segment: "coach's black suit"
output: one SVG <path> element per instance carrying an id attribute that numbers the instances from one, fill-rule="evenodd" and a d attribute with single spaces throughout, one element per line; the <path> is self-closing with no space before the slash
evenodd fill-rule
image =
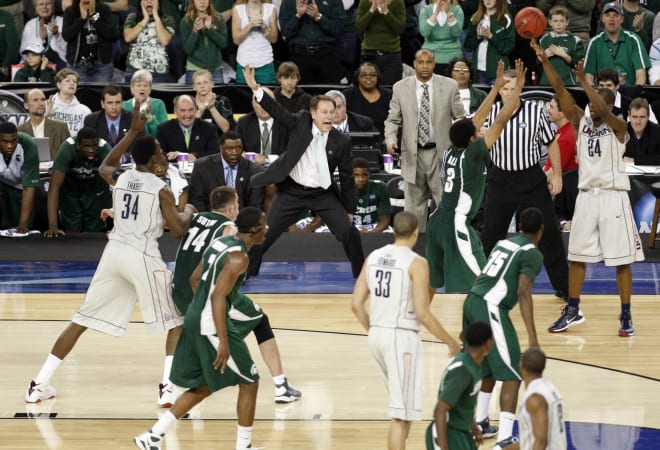
<path id="1" fill-rule="evenodd" d="M 243 147 L 246 152 L 262 153 L 261 136 L 263 131 L 260 127 L 259 120 L 255 113 L 253 112 L 247 114 L 239 119 L 235 130 L 241 137 Z M 287 131 L 279 122 L 273 121 L 270 138 L 271 148 L 271 154 L 278 155 L 285 150 L 287 143 Z"/>
<path id="2" fill-rule="evenodd" d="M 359 114 L 353 112 L 347 111 L 347 120 L 348 128 L 347 132 L 377 132 L 378 130 L 375 126 L 373 121 L 370 117 Z"/>
<path id="3" fill-rule="evenodd" d="M 189 145 L 190 146 L 186 147 L 184 134 L 177 118 L 162 123 L 158 126 L 157 133 L 157 138 L 161 146 L 162 150 L 166 153 L 177 151 L 187 153 L 191 153 L 198 158 L 218 153 L 219 149 L 218 137 L 215 125 L 198 118 L 194 120 L 191 130 Z"/>
<path id="4" fill-rule="evenodd" d="M 286 129 L 289 138 L 286 150 L 263 172 L 252 177 L 253 186 L 265 186 L 269 184 L 276 184 L 278 189 L 268 211 L 267 222 L 269 227 L 264 244 L 259 248 L 254 245 L 251 256 L 249 275 L 258 275 L 262 255 L 288 227 L 298 219 L 301 212 L 308 209 L 319 214 L 335 236 L 342 242 L 344 250 L 351 263 L 354 278 L 359 275 L 364 259 L 361 239 L 359 233 L 349 220 L 348 214 L 355 210 L 354 181 L 352 170 L 351 141 L 347 136 L 333 128 L 329 132 L 326 144 L 326 152 L 330 174 L 338 168 L 341 190 L 339 196 L 333 186 L 327 189 L 304 187 L 295 182 L 289 175 L 312 141 L 312 119 L 309 112 L 303 111 L 293 114 L 288 112 L 268 95 L 263 95 L 260 104 L 270 115 Z"/>
<path id="5" fill-rule="evenodd" d="M 217 187 L 226 185 L 223 162 L 220 152 L 216 154 L 200 158 L 195 161 L 190 180 L 190 202 L 200 211 L 210 211 L 210 193 Z M 238 170 L 234 188 L 238 192 L 239 207 L 252 206 L 263 209 L 265 187 L 256 188 L 251 185 L 251 176 L 264 170 L 260 165 L 241 157 L 238 164 Z"/>
<path id="6" fill-rule="evenodd" d="M 121 110 L 119 128 L 117 131 L 117 139 L 114 143 L 110 138 L 110 134 L 107 123 L 106 115 L 104 110 L 99 111 L 87 115 L 84 119 L 84 127 L 89 127 L 94 128 L 97 132 L 99 137 L 107 141 L 112 146 L 119 142 L 124 136 L 130 128 L 132 117 L 132 112 Z"/>

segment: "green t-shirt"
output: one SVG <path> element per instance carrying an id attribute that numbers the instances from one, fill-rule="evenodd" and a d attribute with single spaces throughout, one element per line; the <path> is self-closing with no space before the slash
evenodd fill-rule
<path id="1" fill-rule="evenodd" d="M 177 253 L 173 278 L 173 296 L 177 305 L 181 309 L 186 309 L 186 305 L 189 305 L 193 296 L 193 292 L 189 280 L 199 263 L 205 250 L 211 242 L 222 235 L 225 225 L 232 223 L 228 218 L 222 215 L 210 211 L 208 212 L 202 212 L 195 215 L 186 234 L 181 241 Z"/>
<path id="2" fill-rule="evenodd" d="M 98 196 L 103 195 L 110 196 L 110 189 L 107 183 L 98 173 L 98 169 L 102 162 L 112 149 L 108 143 L 103 139 L 99 139 L 99 148 L 94 158 L 90 160 L 82 156 L 77 149 L 77 138 L 73 137 L 69 137 L 62 144 L 57 151 L 52 168 L 65 174 L 65 178 L 61 188 L 62 193 Z"/>
<path id="3" fill-rule="evenodd" d="M 486 171 L 485 158 L 488 153 L 484 139 L 480 137 L 463 149 L 459 149 L 454 146 L 450 147 L 447 153 L 445 163 L 445 185 L 440 205 L 441 209 L 464 215 L 470 220 L 474 218 L 483 200 L 486 180 Z"/>
<path id="4" fill-rule="evenodd" d="M 543 261 L 543 255 L 529 238 L 523 235 L 519 235 L 499 241 L 493 249 L 484 268 L 477 278 L 471 289 L 469 294 L 478 296 L 489 302 L 510 311 L 518 302 L 519 274 L 525 274 L 533 282 L 540 271 Z"/>
<path id="5" fill-rule="evenodd" d="M 472 428 L 474 421 L 477 398 L 481 385 L 481 375 L 479 367 L 468 353 L 464 352 L 460 352 L 450 361 L 443 375 L 438 395 L 438 399 L 446 403 L 453 408 L 449 411 L 447 426 L 457 430 L 469 432 Z"/>
<path id="6" fill-rule="evenodd" d="M 0 183 L 10 186 L 16 189 L 20 189 L 23 187 L 36 187 L 40 185 L 39 162 L 39 157 L 37 147 L 32 137 L 22 132 L 18 132 L 18 145 L 14 153 L 9 159 L 3 157 L 5 156 L 0 154 L 0 158 L 4 158 L 4 166 L 6 170 L 0 172 Z M 23 158 L 16 154 L 20 147 L 23 151 Z"/>
<path id="7" fill-rule="evenodd" d="M 354 213 L 353 220 L 354 225 L 360 227 L 375 227 L 378 223 L 380 215 L 391 215 L 392 211 L 389 195 L 386 184 L 377 180 L 369 180 L 365 194 L 360 195 L 356 195 L 356 209 Z"/>

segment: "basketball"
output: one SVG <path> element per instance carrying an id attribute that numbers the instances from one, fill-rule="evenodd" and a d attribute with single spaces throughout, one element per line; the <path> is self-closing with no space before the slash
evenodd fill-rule
<path id="1" fill-rule="evenodd" d="M 526 39 L 536 39 L 542 36 L 545 31 L 547 24 L 546 18 L 542 11 L 534 7 L 525 7 L 516 14 L 514 22 L 515 29 L 520 36 Z"/>

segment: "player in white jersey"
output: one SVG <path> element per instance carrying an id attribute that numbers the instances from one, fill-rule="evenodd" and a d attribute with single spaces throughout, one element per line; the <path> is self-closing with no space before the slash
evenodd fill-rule
<path id="1" fill-rule="evenodd" d="M 520 364 L 520 371 L 526 386 L 526 390 L 518 411 L 519 421 L 519 442 L 505 448 L 504 450 L 532 450 L 536 449 L 553 450 L 567 450 L 566 430 L 563 418 L 563 402 L 561 394 L 552 383 L 542 376 L 546 365 L 546 355 L 538 348 L 534 347 L 528 349 L 522 354 Z"/>
<path id="2" fill-rule="evenodd" d="M 166 159 L 154 137 L 144 136 L 136 139 L 144 128 L 145 122 L 138 114 L 134 114 L 130 130 L 105 159 L 99 168 L 99 173 L 109 184 L 114 185 L 113 206 L 115 213 L 114 227 L 82 305 L 66 329 L 60 334 L 37 377 L 31 382 L 26 394 L 26 402 L 33 403 L 55 396 L 55 391 L 50 385 L 50 379 L 63 360 L 74 347 L 79 337 L 89 328 L 119 337 L 125 332 L 135 305 L 139 301 L 143 318 L 149 332 L 168 331 L 165 366 L 164 371 L 169 372 L 175 345 L 183 319 L 171 299 L 171 276 L 159 252 L 157 239 L 161 236 L 165 223 L 174 237 L 180 237 L 185 233 L 195 211 L 191 204 L 181 214 L 176 210 L 174 197 L 167 185 L 154 174 L 156 165 Z M 122 156 L 135 140 L 131 153 L 137 167 L 123 173 L 116 178 Z"/>
<path id="3" fill-rule="evenodd" d="M 578 106 L 557 75 L 541 48 L 534 41 L 532 45 L 557 95 L 562 111 L 578 132 L 577 155 L 579 166 L 578 193 L 569 241 L 568 258 L 571 263 L 569 271 L 569 295 L 568 302 L 559 319 L 549 327 L 548 331 L 553 333 L 565 331 L 570 327 L 584 322 L 585 318 L 580 308 L 580 295 L 586 272 L 585 264 L 603 261 L 606 266 L 616 266 L 616 278 L 621 304 L 619 336 L 626 337 L 635 335 L 630 310 L 632 286 L 632 276 L 630 264 L 644 259 L 641 242 L 633 216 L 628 193 L 630 187 L 628 177 L 624 170 L 623 157 L 628 136 L 626 122 L 612 113 L 614 94 L 608 89 L 595 89 L 586 81 L 582 60 L 577 67 L 577 78 L 589 99 L 591 117 L 587 117 Z"/>
<path id="4" fill-rule="evenodd" d="M 395 242 L 371 253 L 364 264 L 355 286 L 352 302 L 352 310 L 367 332 L 370 351 L 383 373 L 390 395 L 389 414 L 392 419 L 388 437 L 388 450 L 405 449 L 405 443 L 413 420 L 422 420 L 423 353 L 419 333 L 423 324 L 434 336 L 449 344 L 451 356 L 460 351 L 460 344 L 443 327 L 430 311 L 429 288 L 429 270 L 427 261 L 412 250 L 417 240 L 419 232 L 416 216 L 409 212 L 401 212 L 395 216 L 393 224 Z M 366 302 L 370 297 L 370 312 L 366 311 Z"/>

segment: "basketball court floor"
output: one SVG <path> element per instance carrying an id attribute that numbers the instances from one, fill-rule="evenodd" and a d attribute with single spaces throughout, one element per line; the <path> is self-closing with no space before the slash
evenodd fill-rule
<path id="1" fill-rule="evenodd" d="M 150 426 L 162 412 L 155 403 L 157 385 L 161 377 L 164 335 L 147 335 L 137 310 L 125 336 L 117 339 L 89 330 L 52 379 L 58 397 L 33 406 L 24 403 L 25 388 L 40 368 L 52 344 L 80 304 L 96 265 L 92 262 L 0 262 L 0 399 L 0 449 L 131 449 L 132 437 Z M 244 289 L 266 310 L 276 333 L 286 375 L 291 383 L 304 393 L 301 401 L 286 406 L 273 403 L 274 386 L 252 337 L 247 340 L 261 376 L 252 446 L 269 450 L 336 449 L 384 449 L 388 425 L 386 388 L 368 351 L 366 336 L 349 309 L 353 282 L 348 263 L 313 262 L 265 263 L 260 276 L 248 280 Z M 645 450 L 660 449 L 660 328 L 657 323 L 660 280 L 658 263 L 641 263 L 633 266 L 634 282 L 632 311 L 637 335 L 628 339 L 617 337 L 619 307 L 613 269 L 591 264 L 588 269 L 582 306 L 587 321 L 561 334 L 551 335 L 544 330 L 559 316 L 563 302 L 554 297 L 545 272 L 538 277 L 534 291 L 535 319 L 541 345 L 549 358 L 546 375 L 563 393 L 570 449 Z M 191 412 L 166 439 L 165 449 L 234 449 L 236 388 L 219 392 Z M 440 378 L 448 360 L 447 347 L 424 331 L 425 365 L 425 418 L 430 420 Z M 431 309 L 453 335 L 459 334 L 463 296 L 437 293 Z M 423 450 L 426 421 L 413 425 L 407 448 Z M 517 308 L 512 313 L 524 349 L 528 340 Z M 490 416 L 497 423 L 497 401 L 492 402 Z M 480 448 L 491 449 L 496 439 L 489 439 Z"/>

